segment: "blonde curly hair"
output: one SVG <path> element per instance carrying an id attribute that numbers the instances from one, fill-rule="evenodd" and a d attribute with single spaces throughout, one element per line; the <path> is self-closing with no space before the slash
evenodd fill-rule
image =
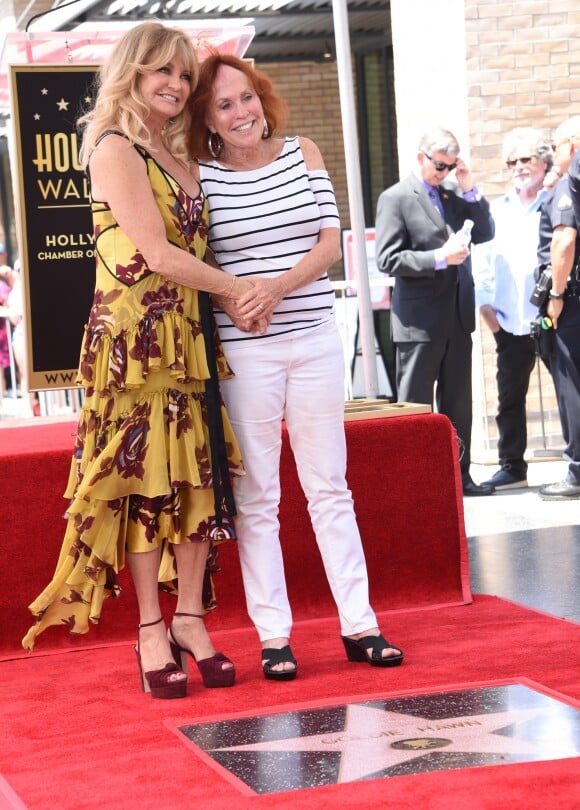
<path id="1" fill-rule="evenodd" d="M 182 61 L 184 68 L 191 76 L 191 93 L 196 89 L 199 72 L 199 63 L 192 43 L 184 31 L 155 22 L 148 22 L 136 26 L 130 30 L 116 43 L 107 60 L 100 69 L 96 80 L 97 98 L 93 109 L 78 119 L 77 125 L 83 134 L 80 156 L 81 165 L 85 168 L 98 139 L 106 130 L 116 129 L 126 135 L 131 143 L 152 151 L 150 135 L 145 122 L 149 111 L 140 93 L 140 78 L 163 67 L 177 57 Z M 163 141 L 170 152 L 179 160 L 187 162 L 186 134 L 190 128 L 191 114 L 187 104 L 180 114 L 167 122 L 162 133 Z"/>

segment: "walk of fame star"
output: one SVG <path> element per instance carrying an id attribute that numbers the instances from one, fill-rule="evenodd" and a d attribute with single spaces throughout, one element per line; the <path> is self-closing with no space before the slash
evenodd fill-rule
<path id="1" fill-rule="evenodd" d="M 178 729 L 219 768 L 224 768 L 257 793 L 267 793 L 430 771 L 575 757 L 580 754 L 580 711 L 566 704 L 520 684 L 512 684 L 416 696 L 375 700 L 183 726 Z"/>

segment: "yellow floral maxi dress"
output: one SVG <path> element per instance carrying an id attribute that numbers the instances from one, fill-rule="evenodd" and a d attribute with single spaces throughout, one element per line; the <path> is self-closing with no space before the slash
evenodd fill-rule
<path id="1" fill-rule="evenodd" d="M 178 588 L 172 543 L 203 541 L 212 543 L 204 585 L 204 607 L 208 610 L 216 605 L 210 575 L 220 541 L 234 537 L 232 518 L 234 511 L 229 475 L 243 473 L 239 449 L 219 394 L 218 379 L 232 376 L 215 329 L 208 295 L 172 282 L 149 270 L 142 256 L 118 226 L 106 204 L 92 201 L 97 261 L 95 294 L 83 341 L 77 382 L 85 386 L 86 398 L 80 418 L 66 497 L 70 499 L 67 529 L 52 582 L 29 607 L 37 619 L 21 643 L 31 652 L 37 635 L 51 625 L 64 625 L 73 633 L 87 633 L 90 622 L 98 622 L 105 596 L 119 596 L 118 573 L 124 564 L 125 552 L 145 552 L 161 546 L 160 587 L 175 593 Z M 170 241 L 202 259 L 207 239 L 207 212 L 204 196 L 192 200 L 149 154 L 139 150 L 147 164 L 149 178 Z"/>

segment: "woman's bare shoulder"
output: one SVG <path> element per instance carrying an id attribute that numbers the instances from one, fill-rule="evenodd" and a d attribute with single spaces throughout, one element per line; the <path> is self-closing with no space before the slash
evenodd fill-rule
<path id="1" fill-rule="evenodd" d="M 310 170 L 324 169 L 325 167 L 321 152 L 316 144 L 311 139 L 301 136 L 300 135 L 299 140 L 300 147 L 307 167 Z"/>

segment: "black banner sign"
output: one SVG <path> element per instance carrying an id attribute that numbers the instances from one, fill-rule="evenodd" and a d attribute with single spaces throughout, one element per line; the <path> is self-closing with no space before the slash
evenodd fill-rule
<path id="1" fill-rule="evenodd" d="M 20 244 L 28 333 L 29 386 L 32 391 L 73 387 L 83 332 L 92 301 L 95 271 L 94 245 L 87 179 L 79 164 L 78 153 L 80 142 L 76 129 L 76 120 L 93 104 L 95 67 L 83 65 L 42 65 L 11 66 L 12 104 L 20 202 Z"/>

